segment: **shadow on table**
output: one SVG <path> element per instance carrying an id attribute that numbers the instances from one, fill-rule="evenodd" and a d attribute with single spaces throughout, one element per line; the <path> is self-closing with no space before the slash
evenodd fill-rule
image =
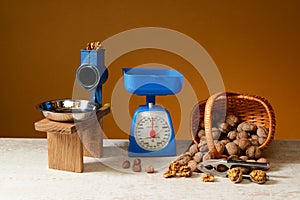
<path id="1" fill-rule="evenodd" d="M 106 171 L 104 172 L 111 171 L 112 171 L 112 169 L 105 165 L 99 161 L 100 162 L 96 162 L 84 163 L 84 173 L 93 172 L 101 172 Z"/>

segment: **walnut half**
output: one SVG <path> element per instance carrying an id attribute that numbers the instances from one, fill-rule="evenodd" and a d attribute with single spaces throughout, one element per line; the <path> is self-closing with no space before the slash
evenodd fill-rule
<path id="1" fill-rule="evenodd" d="M 204 174 L 201 178 L 202 181 L 205 182 L 214 182 L 215 178 L 214 179 L 214 175 L 210 174 Z"/>
<path id="2" fill-rule="evenodd" d="M 267 181 L 267 177 L 266 172 L 265 172 L 261 170 L 253 170 L 250 174 L 250 180 L 256 183 L 262 184 L 266 182 Z"/>
<path id="3" fill-rule="evenodd" d="M 241 172 L 240 168 L 233 168 L 229 170 L 228 169 L 227 175 L 228 173 L 228 178 L 234 183 L 238 183 L 242 181 L 242 170 Z"/>

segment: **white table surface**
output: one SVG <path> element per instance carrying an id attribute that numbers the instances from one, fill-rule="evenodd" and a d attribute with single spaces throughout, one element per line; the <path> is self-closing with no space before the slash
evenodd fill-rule
<path id="1" fill-rule="evenodd" d="M 121 150 L 126 148 L 126 141 L 113 141 L 109 140 L 104 142 L 104 158 L 98 159 L 84 157 L 84 173 L 75 173 L 56 170 L 48 169 L 47 158 L 47 139 L 20 139 L 0 138 L 0 200 L 21 199 L 110 199 L 130 200 L 139 199 L 170 199 L 174 200 L 181 199 L 280 199 L 300 199 L 300 140 L 296 141 L 273 141 L 269 147 L 264 151 L 264 156 L 270 160 L 271 164 L 271 169 L 267 172 L 270 178 L 265 184 L 261 185 L 253 183 L 248 180 L 244 180 L 239 184 L 234 184 L 225 178 L 216 177 L 216 181 L 211 183 L 205 183 L 200 180 L 202 173 L 194 173 L 191 178 L 174 178 L 166 179 L 162 177 L 164 171 L 166 171 L 168 162 L 174 160 L 175 157 L 150 159 L 142 158 L 143 167 L 152 164 L 158 170 L 153 174 L 148 174 L 144 172 L 134 173 L 129 169 L 126 171 L 120 167 L 121 163 L 126 159 L 126 151 Z"/>

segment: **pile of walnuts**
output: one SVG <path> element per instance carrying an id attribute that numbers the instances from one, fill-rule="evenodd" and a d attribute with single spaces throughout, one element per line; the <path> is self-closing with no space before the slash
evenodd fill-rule
<path id="1" fill-rule="evenodd" d="M 253 123 L 247 122 L 243 122 L 239 123 L 239 118 L 233 115 L 227 115 L 225 122 L 218 123 L 217 127 L 212 127 L 212 135 L 215 141 L 215 146 L 217 150 L 222 156 L 224 158 L 235 160 L 254 161 L 258 161 L 265 162 L 265 158 L 261 159 L 262 152 L 259 148 L 266 140 L 268 136 L 268 129 L 264 126 L 257 127 L 257 125 Z M 189 148 L 189 153 L 194 154 L 192 160 L 198 163 L 207 160 L 212 159 L 212 155 L 210 155 L 207 145 L 204 128 L 203 125 L 197 135 L 199 139 L 199 144 L 194 144 Z M 202 159 L 198 159 L 197 155 L 202 155 Z M 196 154 L 197 159 L 194 159 Z"/>
<path id="2" fill-rule="evenodd" d="M 217 123 L 219 124 L 212 128 L 212 135 L 214 139 L 216 148 L 219 153 L 222 154 L 222 158 L 229 160 L 240 160 L 244 161 L 257 162 L 268 163 L 267 159 L 262 157 L 262 152 L 258 147 L 265 142 L 267 138 L 268 134 L 268 129 L 263 126 L 257 127 L 257 125 L 253 123 L 247 122 L 240 122 L 237 116 L 231 115 L 227 115 L 225 122 Z M 196 136 L 200 139 L 198 144 L 193 144 L 190 146 L 188 151 L 177 157 L 175 161 L 179 166 L 188 166 L 193 172 L 198 170 L 197 166 L 200 162 L 208 160 L 213 159 L 213 157 L 209 151 L 207 144 L 204 127 L 202 122 L 201 128 Z M 249 169 L 241 166 L 242 173 L 246 174 L 250 173 L 253 169 Z M 222 171 L 228 170 L 220 168 L 221 169 L 216 169 Z"/>

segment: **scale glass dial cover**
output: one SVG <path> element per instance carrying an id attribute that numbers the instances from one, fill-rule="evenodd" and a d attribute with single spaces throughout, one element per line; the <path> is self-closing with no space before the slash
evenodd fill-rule
<path id="1" fill-rule="evenodd" d="M 162 111 L 149 111 L 147 112 L 140 112 L 136 119 L 136 122 L 134 132 L 134 136 L 137 143 L 141 148 L 146 150 L 153 151 L 159 150 L 164 148 L 168 143 L 170 139 L 171 135 L 171 130 L 169 121 L 166 113 Z"/>

